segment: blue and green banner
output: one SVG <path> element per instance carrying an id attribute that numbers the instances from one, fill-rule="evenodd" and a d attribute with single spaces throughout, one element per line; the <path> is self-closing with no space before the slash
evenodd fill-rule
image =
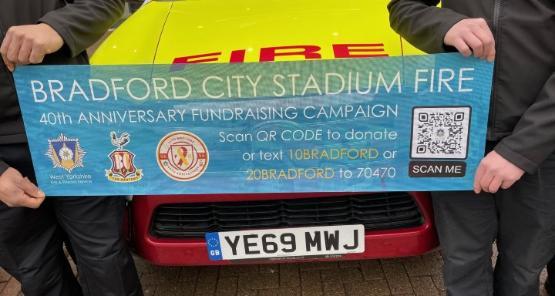
<path id="1" fill-rule="evenodd" d="M 41 189 L 51 196 L 292 192 L 318 192 L 470 190 L 475 170 L 484 152 L 492 72 L 492 64 L 473 58 L 464 58 L 456 53 L 402 57 L 269 63 L 166 65 L 78 66 L 20 66 L 15 73 L 15 81 L 38 182 Z"/>

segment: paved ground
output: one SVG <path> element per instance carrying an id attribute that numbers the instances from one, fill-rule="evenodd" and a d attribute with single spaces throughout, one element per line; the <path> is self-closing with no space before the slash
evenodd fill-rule
<path id="1" fill-rule="evenodd" d="M 387 295 L 404 296 L 424 296 L 445 295 L 441 273 L 442 261 L 438 251 L 425 256 L 401 259 L 322 263 L 286 264 L 224 267 L 180 268 L 157 267 L 137 258 L 137 264 L 145 291 L 145 295 L 166 296 L 180 295 L 208 296 L 212 295 L 221 296 L 310 296 L 314 295 L 329 296 L 383 296 Z M 13 296 L 20 295 L 20 285 L 0 268 L 0 296 Z M 542 295 L 547 295 L 542 291 Z"/>

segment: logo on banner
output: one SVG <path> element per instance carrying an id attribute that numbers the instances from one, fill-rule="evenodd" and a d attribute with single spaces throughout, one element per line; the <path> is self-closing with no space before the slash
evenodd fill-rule
<path id="1" fill-rule="evenodd" d="M 191 181 L 199 177 L 203 174 L 207 167 L 209 159 L 208 151 L 204 142 L 196 135 L 192 133 L 184 131 L 177 131 L 168 134 L 161 139 L 157 148 L 157 161 L 162 171 L 169 177 L 177 181 Z"/>
<path id="2" fill-rule="evenodd" d="M 106 170 L 106 177 L 113 182 L 125 183 L 134 182 L 141 180 L 143 175 L 141 169 L 137 169 L 134 163 L 135 154 L 128 150 L 124 149 L 124 146 L 130 143 L 130 136 L 128 133 L 124 132 L 118 137 L 115 131 L 110 132 L 111 142 L 116 148 L 108 156 L 112 163 L 111 169 Z"/>
<path id="3" fill-rule="evenodd" d="M 413 107 L 412 131 L 409 168 L 409 177 L 463 177 L 466 175 L 467 165 L 465 160 L 468 155 L 470 121 L 472 110 L 470 106 L 462 106 L 440 107 L 429 106 L 425 107 Z"/>
<path id="4" fill-rule="evenodd" d="M 83 158 L 86 152 L 80 147 L 79 138 L 67 138 L 64 134 L 60 134 L 58 138 L 48 140 L 49 144 L 49 148 L 46 154 L 52 161 L 54 168 L 59 168 L 64 169 L 68 172 L 71 173 L 72 170 L 78 167 L 83 167 Z"/>

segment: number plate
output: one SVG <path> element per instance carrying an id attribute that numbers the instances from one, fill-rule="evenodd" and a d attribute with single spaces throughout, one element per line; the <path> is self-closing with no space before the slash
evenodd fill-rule
<path id="1" fill-rule="evenodd" d="M 205 234 L 210 260 L 227 260 L 287 257 L 312 256 L 337 255 L 353 253 L 361 253 L 365 251 L 364 240 L 364 225 L 343 225 L 341 226 L 332 226 L 274 229 L 238 231 L 210 233 Z"/>

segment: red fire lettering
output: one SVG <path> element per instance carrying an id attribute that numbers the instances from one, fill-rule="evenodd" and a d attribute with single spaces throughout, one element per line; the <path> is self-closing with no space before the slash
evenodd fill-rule
<path id="1" fill-rule="evenodd" d="M 377 43 L 375 44 L 334 44 L 333 47 L 335 58 L 361 58 L 372 57 L 389 56 L 385 52 L 383 43 Z"/>
<path id="2" fill-rule="evenodd" d="M 173 64 L 179 64 L 196 63 L 213 62 L 218 61 L 218 56 L 220 56 L 222 52 L 213 52 L 215 53 L 211 53 L 196 55 L 187 56 L 175 58 L 173 61 Z"/>
<path id="3" fill-rule="evenodd" d="M 235 50 L 231 52 L 230 57 L 230 63 L 243 63 L 245 59 L 245 52 L 247 52 L 243 49 L 241 50 Z"/>
<path id="4" fill-rule="evenodd" d="M 321 49 L 319 46 L 311 45 L 298 45 L 294 46 L 287 46 L 275 47 L 261 48 L 260 53 L 260 62 L 266 62 L 275 61 L 275 57 L 280 56 L 289 56 L 300 55 L 305 57 L 305 59 L 321 59 L 321 55 L 317 52 Z"/>

